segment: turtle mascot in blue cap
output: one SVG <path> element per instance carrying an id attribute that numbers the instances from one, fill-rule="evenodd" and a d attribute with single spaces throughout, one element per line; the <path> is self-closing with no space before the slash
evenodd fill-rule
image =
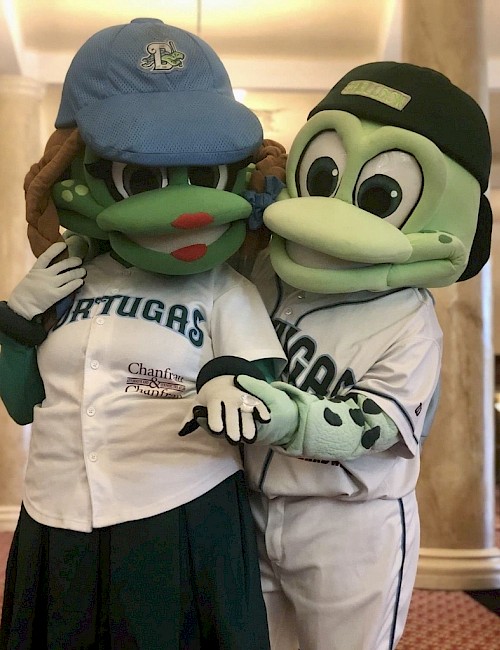
<path id="1" fill-rule="evenodd" d="M 25 181 L 29 240 L 37 262 L 0 308 L 0 394 L 12 418 L 21 424 L 33 423 L 22 507 L 8 562 L 0 638 L 0 649 L 91 648 L 266 650 L 269 644 L 252 517 L 245 487 L 239 450 L 200 431 L 186 440 L 176 435 L 196 401 L 196 379 L 201 367 L 214 356 L 239 357 L 250 363 L 284 364 L 284 354 L 256 288 L 226 263 L 243 244 L 253 207 L 244 195 L 252 169 L 257 188 L 271 201 L 266 175 L 284 176 L 283 148 L 263 138 L 258 117 L 234 99 L 227 73 L 214 51 L 197 36 L 157 20 L 143 18 L 97 32 L 77 52 L 66 76 L 55 131 L 40 162 L 32 167 Z M 62 238 L 60 225 L 71 235 Z"/>
<path id="2" fill-rule="evenodd" d="M 311 113 L 293 142 L 287 162 L 286 189 L 264 212 L 264 223 L 272 234 L 270 246 L 256 261 L 253 274 L 289 360 L 279 382 L 270 384 L 254 376 L 225 377 L 246 393 L 241 409 L 254 417 L 244 427 L 212 398 L 218 384 L 220 360 L 208 364 L 201 373 L 195 421 L 220 437 L 252 443 L 245 446 L 245 467 L 253 493 L 251 503 L 258 529 L 262 577 L 273 650 L 394 650 L 403 631 L 415 578 L 419 548 L 419 520 L 415 494 L 422 444 L 431 423 L 437 399 L 443 339 L 429 288 L 442 287 L 476 276 L 489 257 L 492 215 L 486 196 L 491 160 L 490 138 L 484 113 L 472 98 L 435 70 L 403 63 L 379 62 L 358 66 L 341 79 Z"/>

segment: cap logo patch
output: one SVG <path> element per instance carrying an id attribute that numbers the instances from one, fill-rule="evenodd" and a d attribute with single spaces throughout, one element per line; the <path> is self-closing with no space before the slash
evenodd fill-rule
<path id="1" fill-rule="evenodd" d="M 177 49 L 174 42 L 171 40 L 167 42 L 153 42 L 148 44 L 146 48 L 148 56 L 141 58 L 140 67 L 151 72 L 162 72 L 169 71 L 175 68 L 182 68 L 184 64 L 185 54 Z"/>
<path id="2" fill-rule="evenodd" d="M 367 97 L 400 111 L 406 106 L 411 99 L 411 96 L 382 84 L 376 82 L 364 80 L 356 80 L 348 83 L 346 87 L 341 92 L 341 94 L 348 95 L 359 95 Z"/>

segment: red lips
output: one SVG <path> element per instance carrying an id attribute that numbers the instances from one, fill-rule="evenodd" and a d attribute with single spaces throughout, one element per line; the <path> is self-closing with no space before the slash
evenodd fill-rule
<path id="1" fill-rule="evenodd" d="M 181 215 L 172 222 L 172 226 L 182 229 L 194 229 L 203 227 L 212 224 L 214 219 L 210 214 L 202 212 L 196 213 L 186 213 Z M 203 257 L 206 253 L 208 248 L 206 244 L 194 244 L 172 251 L 171 255 L 176 259 L 187 262 L 194 261 Z"/>
<path id="2" fill-rule="evenodd" d="M 204 244 L 196 244 L 188 246 L 172 251 L 171 255 L 176 259 L 187 262 L 194 261 L 203 257 L 206 253 L 208 247 Z"/>
<path id="3" fill-rule="evenodd" d="M 171 225 L 178 228 L 183 229 L 190 229 L 203 227 L 213 223 L 214 219 L 210 214 L 202 212 L 196 213 L 186 213 L 181 215 L 173 221 Z"/>

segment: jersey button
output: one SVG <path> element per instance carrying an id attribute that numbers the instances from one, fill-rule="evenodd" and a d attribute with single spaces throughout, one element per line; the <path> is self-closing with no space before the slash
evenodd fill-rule
<path id="1" fill-rule="evenodd" d="M 89 407 L 88 407 L 86 411 L 87 415 L 91 417 L 95 415 L 96 411 L 95 407 L 91 406 Z"/>
<path id="2" fill-rule="evenodd" d="M 94 452 L 90 452 L 92 453 L 89 453 L 88 457 L 91 462 L 96 462 L 98 459 L 98 457 L 96 453 Z"/>
<path id="3" fill-rule="evenodd" d="M 97 318 L 96 319 L 96 323 L 100 325 L 104 324 L 104 319 L 103 317 L 99 317 Z"/>
<path id="4" fill-rule="evenodd" d="M 300 293 L 300 294 L 297 295 L 297 297 L 299 300 L 303 300 L 305 298 L 305 294 Z"/>
<path id="5" fill-rule="evenodd" d="M 100 365 L 98 361 L 96 360 L 92 360 L 90 364 L 91 368 L 94 369 L 98 369 Z"/>
<path id="6" fill-rule="evenodd" d="M 292 314 L 292 310 L 291 308 L 287 308 L 284 310 L 284 314 L 288 316 L 290 316 Z"/>

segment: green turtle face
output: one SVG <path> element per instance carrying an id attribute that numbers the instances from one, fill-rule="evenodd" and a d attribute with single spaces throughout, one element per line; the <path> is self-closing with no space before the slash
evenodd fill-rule
<path id="1" fill-rule="evenodd" d="M 75 159 L 70 169 L 70 178 L 54 184 L 53 197 L 62 225 L 72 231 L 95 238 L 109 241 L 111 248 L 127 263 L 149 271 L 171 275 L 185 275 L 202 272 L 213 268 L 227 259 L 238 250 L 244 240 L 246 231 L 245 221 L 251 213 L 251 205 L 239 195 L 245 188 L 247 162 L 207 167 L 145 167 L 104 160 L 97 157 L 87 148 L 84 157 Z"/>
<path id="2" fill-rule="evenodd" d="M 419 134 L 396 127 L 379 125 L 361 120 L 349 113 L 327 109 L 313 116 L 297 135 L 291 149 L 287 165 L 287 190 L 264 212 L 264 222 L 272 232 L 271 261 L 278 275 L 291 286 L 313 292 L 341 293 L 365 290 L 378 291 L 410 286 L 430 287 L 445 286 L 456 281 L 466 267 L 476 228 L 481 194 L 479 184 L 474 177 L 447 156 L 432 142 Z"/>

